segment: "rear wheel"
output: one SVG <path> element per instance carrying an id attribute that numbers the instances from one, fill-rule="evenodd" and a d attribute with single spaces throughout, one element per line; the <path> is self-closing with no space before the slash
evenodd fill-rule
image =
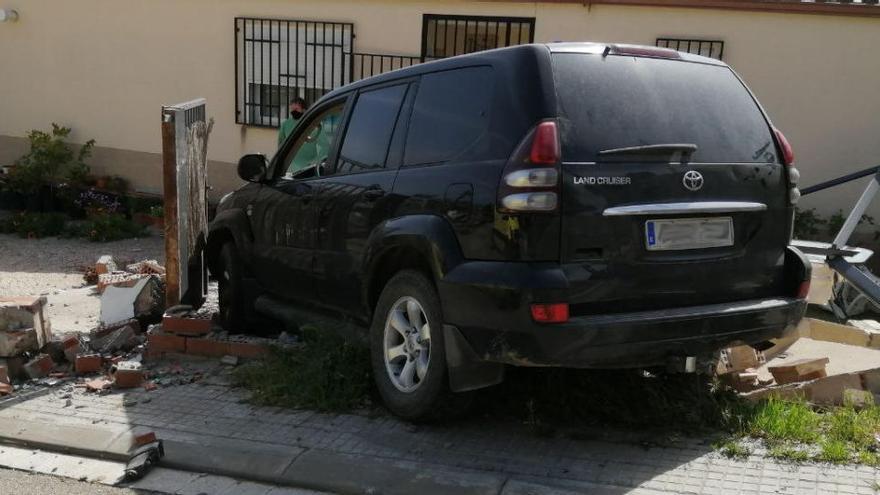
<path id="1" fill-rule="evenodd" d="M 226 330 L 232 332 L 240 332 L 244 330 L 244 324 L 245 320 L 243 298 L 242 270 L 236 247 L 233 242 L 226 242 L 221 248 L 220 252 L 218 273 L 214 275 L 218 278 L 219 309 L 221 323 Z"/>
<path id="2" fill-rule="evenodd" d="M 398 273 L 386 285 L 379 298 L 374 315 L 370 335 L 372 369 L 377 388 L 387 407 L 395 414 L 405 419 L 416 421 L 437 419 L 447 414 L 451 407 L 460 408 L 461 397 L 449 392 L 443 332 L 443 326 L 439 300 L 432 282 L 418 271 L 406 270 Z"/>

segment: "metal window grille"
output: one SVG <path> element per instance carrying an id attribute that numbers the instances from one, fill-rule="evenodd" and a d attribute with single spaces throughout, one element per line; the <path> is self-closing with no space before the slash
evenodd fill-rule
<path id="1" fill-rule="evenodd" d="M 655 46 L 668 48 L 687 53 L 699 55 L 722 60 L 724 47 L 724 42 L 719 40 L 682 39 L 678 38 L 657 38 Z"/>
<path id="2" fill-rule="evenodd" d="M 534 42 L 535 18 L 446 15 L 427 14 L 423 15 L 422 43 L 422 61 L 470 53 L 485 50 Z"/>
<path id="3" fill-rule="evenodd" d="M 377 75 L 394 70 L 419 64 L 422 58 L 417 56 L 364 53 L 355 53 L 352 67 L 353 81 L 359 80 Z"/>
<path id="4" fill-rule="evenodd" d="M 288 103 L 295 97 L 303 97 L 309 105 L 328 92 L 351 82 L 353 62 L 353 23 L 267 19 L 235 17 L 235 97 L 236 123 L 259 126 L 278 127 L 287 116 Z"/>

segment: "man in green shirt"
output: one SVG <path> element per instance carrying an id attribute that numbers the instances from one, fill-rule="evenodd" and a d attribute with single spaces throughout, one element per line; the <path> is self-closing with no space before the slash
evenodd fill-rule
<path id="1" fill-rule="evenodd" d="M 280 126 L 278 138 L 278 146 L 280 147 L 296 127 L 306 109 L 306 103 L 304 99 L 299 97 L 297 97 L 290 101 L 289 107 L 290 115 Z"/>

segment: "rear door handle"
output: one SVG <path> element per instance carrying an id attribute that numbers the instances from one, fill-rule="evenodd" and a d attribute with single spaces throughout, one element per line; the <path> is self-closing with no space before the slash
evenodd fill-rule
<path id="1" fill-rule="evenodd" d="M 385 196 L 386 192 L 382 188 L 377 186 L 373 186 L 365 190 L 363 194 L 367 200 L 375 200 Z"/>

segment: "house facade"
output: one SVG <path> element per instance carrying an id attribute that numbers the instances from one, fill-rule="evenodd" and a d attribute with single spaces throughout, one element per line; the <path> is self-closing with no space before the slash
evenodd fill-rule
<path id="1" fill-rule="evenodd" d="M 91 163 L 94 174 L 123 176 L 137 192 L 162 193 L 160 106 L 205 97 L 208 114 L 215 122 L 209 145 L 209 181 L 214 198 L 240 184 L 234 168 L 239 156 L 253 151 L 272 155 L 277 145 L 277 127 L 286 115 L 286 102 L 296 95 L 312 102 L 329 90 L 370 75 L 442 57 L 520 43 L 562 41 L 602 41 L 664 46 L 723 59 L 743 77 L 794 147 L 803 184 L 811 184 L 880 163 L 880 57 L 873 52 L 880 44 L 880 6 L 878 0 L 839 2 L 784 0 L 551 0 L 539 1 L 295 0 L 93 0 L 0 0 L 0 8 L 17 10 L 18 21 L 0 23 L 0 165 L 10 164 L 27 151 L 26 132 L 49 127 L 53 121 L 73 128 L 73 141 L 97 140 L 97 147 Z M 862 186 L 856 184 L 804 198 L 803 206 L 816 208 L 826 215 L 849 207 Z"/>

